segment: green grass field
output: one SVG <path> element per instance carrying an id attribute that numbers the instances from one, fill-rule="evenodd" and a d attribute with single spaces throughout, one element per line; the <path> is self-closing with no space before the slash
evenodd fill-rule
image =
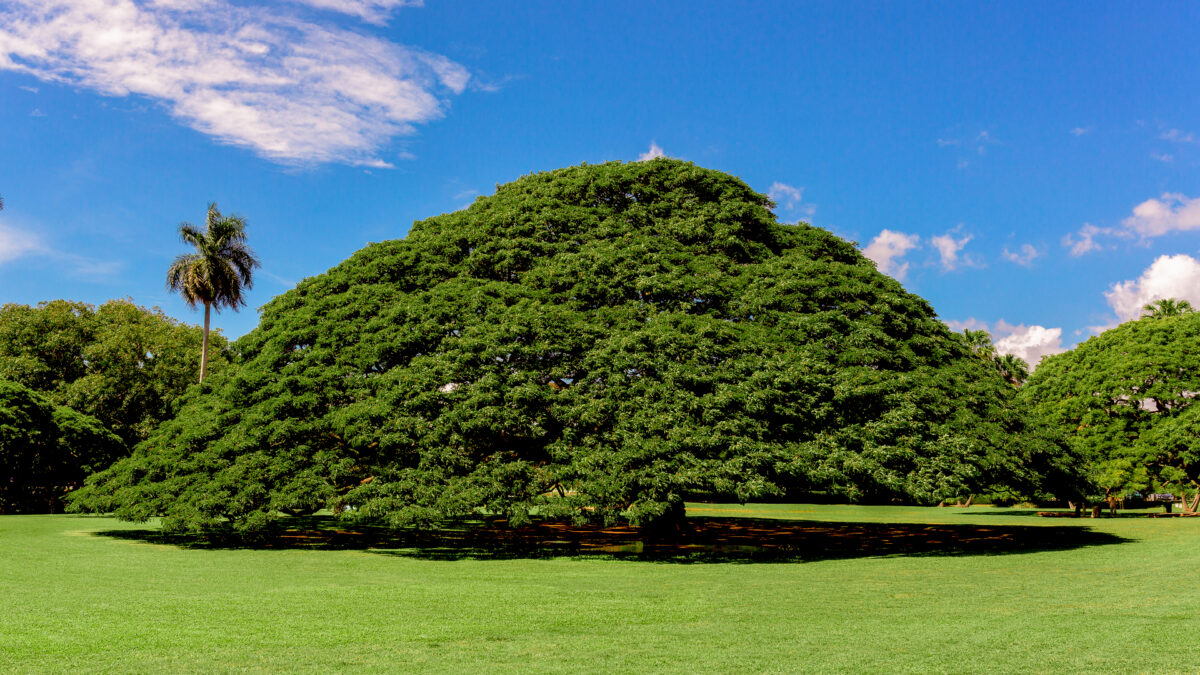
<path id="1" fill-rule="evenodd" d="M 0 672 L 235 672 L 464 671 L 1045 672 L 1198 672 L 1200 645 L 1193 632 L 1200 609 L 1200 518 L 1047 519 L 1019 509 L 694 504 L 688 511 L 704 534 L 662 547 L 639 544 L 623 532 L 599 533 L 596 548 L 549 543 L 539 549 L 462 539 L 448 545 L 345 533 L 245 548 L 190 542 L 162 543 L 147 527 L 88 516 L 0 516 Z"/>

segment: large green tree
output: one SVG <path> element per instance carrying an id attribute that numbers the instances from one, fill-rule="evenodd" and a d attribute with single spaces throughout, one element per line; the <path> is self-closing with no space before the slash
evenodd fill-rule
<path id="1" fill-rule="evenodd" d="M 1185 440 L 1195 427 L 1195 394 L 1200 391 L 1200 314 L 1185 311 L 1153 314 L 1120 325 L 1084 342 L 1070 351 L 1045 358 L 1020 392 L 1038 414 L 1062 432 L 1076 452 L 1085 458 L 1090 477 L 1103 493 L 1110 495 L 1133 490 L 1198 490 L 1192 450 Z"/>
<path id="2" fill-rule="evenodd" d="M 87 475 L 107 466 L 124 452 L 123 443 L 97 420 L 66 407 L 54 405 L 49 399 L 18 383 L 0 380 L 0 513 L 33 513 L 59 510 L 63 494 L 79 485 Z"/>
<path id="3" fill-rule="evenodd" d="M 98 308 L 84 303 L 56 300 L 32 306 L 11 304 L 0 307 L 0 378 L 18 382 L 42 394 L 56 405 L 66 405 L 101 421 L 131 447 L 147 436 L 156 425 L 174 415 L 174 403 L 194 381 L 194 355 L 203 340 L 199 327 L 178 322 L 156 309 L 146 309 L 125 300 L 109 301 Z M 228 367 L 228 341 L 216 334 L 212 366 L 216 371 Z"/>
<path id="4" fill-rule="evenodd" d="M 237 310 L 246 304 L 244 292 L 252 287 L 253 270 L 261 265 L 246 242 L 245 221 L 240 215 L 223 216 L 213 202 L 207 211 L 204 230 L 186 222 L 180 225 L 179 233 L 183 242 L 195 247 L 196 253 L 180 254 L 168 269 L 166 282 L 169 289 L 180 294 L 189 307 L 203 306 L 204 312 L 199 381 L 203 382 L 207 373 L 209 354 L 210 312 L 225 307 Z"/>
<path id="5" fill-rule="evenodd" d="M 306 280 L 264 307 L 260 326 L 237 343 L 240 367 L 190 390 L 177 417 L 76 495 L 77 509 L 108 510 L 134 520 L 165 514 L 167 527 L 260 527 L 278 515 L 331 507 L 349 516 L 413 524 L 484 509 L 520 522 L 534 512 L 608 522 L 621 518 L 638 524 L 677 523 L 687 497 L 706 496 L 746 500 L 797 491 L 821 491 L 852 500 L 930 502 L 986 490 L 1071 489 L 1062 446 L 1028 426 L 1009 385 L 940 322 L 928 304 L 879 271 L 852 245 L 817 227 L 777 224 L 767 199 L 731 176 L 662 158 L 642 163 L 584 166 L 527 176 L 462 210 L 414 224 L 407 239 L 370 245 L 327 273 Z"/>

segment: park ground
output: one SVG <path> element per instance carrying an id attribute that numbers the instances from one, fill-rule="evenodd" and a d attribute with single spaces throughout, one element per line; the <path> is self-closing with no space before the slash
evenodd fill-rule
<path id="1" fill-rule="evenodd" d="M 164 537 L 154 526 L 83 516 L 0 516 L 0 672 L 369 672 L 392 671 L 521 672 L 1192 672 L 1200 668 L 1200 641 L 1193 636 L 1200 613 L 1200 518 L 1148 518 L 1148 512 L 1098 519 L 1042 518 L 1025 509 L 691 504 L 687 511 L 695 530 L 677 541 L 645 541 L 621 528 L 600 532 L 531 527 L 522 532 L 460 530 L 416 538 L 342 528 L 324 519 L 301 521 L 285 536 L 252 544 Z"/>

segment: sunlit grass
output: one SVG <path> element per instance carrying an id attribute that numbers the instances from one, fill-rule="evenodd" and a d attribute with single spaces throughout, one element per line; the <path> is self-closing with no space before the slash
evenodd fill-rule
<path id="1" fill-rule="evenodd" d="M 690 516 L 784 519 L 791 526 L 858 524 L 910 523 L 908 528 L 853 526 L 888 538 L 894 530 L 945 533 L 1004 532 L 1010 541 L 1001 553 L 946 550 L 945 554 L 907 555 L 900 543 L 884 549 L 888 555 L 870 558 L 843 547 L 800 561 L 727 557 L 723 563 L 673 556 L 667 561 L 585 555 L 436 558 L 386 549 L 188 548 L 95 534 L 100 530 L 147 529 L 102 518 L 59 516 L 0 516 L 0 672 L 297 671 L 521 671 L 1196 672 L 1200 651 L 1188 634 L 1200 595 L 1200 579 L 1192 571 L 1200 537 L 1200 519 L 1045 519 L 1019 509 L 696 504 Z M 1036 534 L 1076 532 L 1091 538 L 1065 538 L 1056 549 Z"/>

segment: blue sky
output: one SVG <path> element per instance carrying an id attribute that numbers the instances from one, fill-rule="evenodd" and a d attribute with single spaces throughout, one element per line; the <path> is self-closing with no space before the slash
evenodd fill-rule
<path id="1" fill-rule="evenodd" d="M 637 159 L 654 151 L 732 173 L 776 199 L 781 221 L 806 220 L 858 242 L 883 269 L 923 296 L 955 327 L 987 327 L 1007 350 L 1034 360 L 1135 315 L 1142 303 L 1165 296 L 1200 299 L 1200 67 L 1200 5 L 1184 3 L 709 3 L 415 2 L 399 0 L 298 0 L 264 4 L 210 0 L 0 0 L 0 251 L 0 302 L 32 303 L 60 297 L 93 302 L 124 296 L 192 322 L 199 317 L 163 288 L 165 267 L 184 248 L 176 238 L 180 221 L 201 222 L 208 202 L 247 218 L 251 243 L 264 262 L 245 311 L 219 314 L 214 323 L 235 338 L 255 327 L 256 308 L 304 277 L 321 273 L 370 241 L 403 237 L 413 221 L 453 210 L 523 174 L 586 162 Z"/>

